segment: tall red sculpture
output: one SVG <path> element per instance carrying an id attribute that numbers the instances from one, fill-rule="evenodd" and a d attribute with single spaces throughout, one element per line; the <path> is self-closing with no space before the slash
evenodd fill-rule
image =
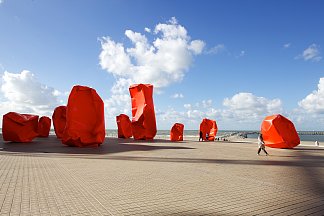
<path id="1" fill-rule="evenodd" d="M 120 114 L 119 116 L 116 116 L 116 120 L 118 128 L 118 138 L 128 138 L 132 137 L 132 129 L 131 122 L 128 116 L 124 114 Z"/>
<path id="2" fill-rule="evenodd" d="M 173 141 L 183 141 L 183 137 L 184 125 L 180 123 L 175 123 L 171 129 L 170 134 L 170 140 Z"/>
<path id="3" fill-rule="evenodd" d="M 38 136 L 38 119 L 39 117 L 37 115 L 21 114 L 14 112 L 10 112 L 4 115 L 3 114 L 2 133 L 4 141 L 21 142 L 31 142 L 34 138 Z"/>
<path id="4" fill-rule="evenodd" d="M 200 132 L 202 132 L 203 141 L 204 140 L 214 141 L 218 130 L 217 125 L 215 120 L 211 120 L 206 118 L 204 119 L 203 119 L 200 125 Z M 206 134 L 208 134 L 208 138 L 206 138 Z"/>
<path id="5" fill-rule="evenodd" d="M 104 108 L 104 104 L 102 100 L 95 90 L 91 88 L 84 86 L 74 86 L 69 96 L 66 112 L 66 123 L 62 139 L 62 143 L 70 146 L 87 147 L 97 147 L 104 142 L 105 136 Z"/>
<path id="6" fill-rule="evenodd" d="M 61 139 L 63 137 L 63 133 L 65 128 L 66 122 L 66 106 L 58 106 L 60 107 L 56 107 L 52 116 L 53 123 L 54 127 L 55 135 L 56 133 L 57 138 Z"/>
<path id="7" fill-rule="evenodd" d="M 48 137 L 49 135 L 51 124 L 51 120 L 50 118 L 46 116 L 42 116 L 39 120 L 38 125 L 38 131 L 39 137 Z"/>
<path id="8" fill-rule="evenodd" d="M 279 114 L 276 115 L 268 116 L 263 120 L 261 127 L 261 132 L 266 146 L 274 148 L 293 148 L 300 144 L 300 139 L 298 134 L 293 123 L 290 120 Z"/>
<path id="9" fill-rule="evenodd" d="M 153 85 L 147 84 L 136 84 L 129 87 L 130 92 L 132 105 L 132 130 L 134 139 L 153 139 L 157 132 L 155 114 L 154 110 L 153 95 Z"/>

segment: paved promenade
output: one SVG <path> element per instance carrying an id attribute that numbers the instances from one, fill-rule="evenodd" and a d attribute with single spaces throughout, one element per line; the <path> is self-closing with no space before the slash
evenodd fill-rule
<path id="1" fill-rule="evenodd" d="M 75 148 L 63 146 L 55 137 L 37 139 L 32 143 L 5 143 L 0 139 L 0 215 L 163 215 L 229 215 L 324 215 L 324 148 L 300 146 L 293 150 L 277 149 L 267 149 L 271 156 L 256 156 L 257 145 L 248 143 L 204 142 L 186 141 L 176 144 L 165 140 L 157 140 L 150 142 L 107 138 L 104 145 L 96 149 Z"/>

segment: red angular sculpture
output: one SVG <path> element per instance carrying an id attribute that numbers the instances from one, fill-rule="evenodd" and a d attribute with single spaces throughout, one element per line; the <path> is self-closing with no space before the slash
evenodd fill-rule
<path id="1" fill-rule="evenodd" d="M 136 84 L 129 87 L 130 92 L 132 105 L 132 131 L 134 139 L 153 139 L 155 136 L 157 131 L 153 99 L 153 85 L 147 84 Z"/>
<path id="2" fill-rule="evenodd" d="M 266 146 L 274 148 L 293 148 L 300 144 L 300 139 L 294 125 L 290 120 L 279 114 L 276 115 L 268 116 L 263 120 L 261 127 L 261 132 Z"/>
<path id="3" fill-rule="evenodd" d="M 4 141 L 21 142 L 31 142 L 34 138 L 38 136 L 38 119 L 39 117 L 37 115 L 21 114 L 14 112 L 10 112 L 4 115 L 3 114 L 2 133 Z"/>
<path id="4" fill-rule="evenodd" d="M 128 116 L 124 114 L 120 114 L 119 116 L 116 116 L 116 120 L 118 128 L 118 138 L 128 138 L 132 137 L 132 129 L 131 122 Z"/>
<path id="5" fill-rule="evenodd" d="M 70 146 L 85 147 L 97 147 L 104 142 L 105 136 L 104 106 L 103 101 L 94 89 L 84 86 L 74 86 L 69 96 L 66 112 L 66 123 L 62 139 L 62 143 Z"/>
<path id="6" fill-rule="evenodd" d="M 184 125 L 180 123 L 175 123 L 171 129 L 170 134 L 170 140 L 173 141 L 183 141 L 183 137 Z"/>
<path id="7" fill-rule="evenodd" d="M 63 137 L 63 133 L 65 128 L 66 122 L 66 106 L 58 106 L 60 107 L 56 107 L 52 116 L 53 123 L 54 127 L 55 135 L 56 133 L 57 138 L 61 139 Z"/>
<path id="8" fill-rule="evenodd" d="M 204 140 L 214 141 L 218 130 L 217 125 L 215 120 L 211 120 L 206 118 L 204 119 L 203 119 L 200 125 L 200 132 L 202 132 L 203 141 Z M 206 138 L 206 134 L 208 134 L 208 139 Z"/>
<path id="9" fill-rule="evenodd" d="M 39 137 L 48 137 L 49 135 L 51 124 L 51 120 L 50 118 L 46 116 L 42 116 L 39 120 L 38 125 L 38 131 Z"/>

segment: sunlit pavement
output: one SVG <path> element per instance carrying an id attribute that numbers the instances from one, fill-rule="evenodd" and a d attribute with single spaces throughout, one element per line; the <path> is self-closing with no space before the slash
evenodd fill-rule
<path id="1" fill-rule="evenodd" d="M 300 146 L 293 150 L 266 148 L 271 156 L 257 155 L 257 145 L 249 143 L 203 142 L 188 141 L 175 143 L 164 140 L 156 140 L 152 142 L 107 138 L 104 145 L 96 149 L 64 147 L 55 137 L 36 139 L 33 143 L 4 143 L 1 139 L 0 150 L 0 195 L 1 215 L 191 215 L 324 215 L 324 148 Z"/>

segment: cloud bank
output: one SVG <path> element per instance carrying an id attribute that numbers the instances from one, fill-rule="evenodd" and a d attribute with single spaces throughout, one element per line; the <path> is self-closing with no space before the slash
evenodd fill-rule
<path id="1" fill-rule="evenodd" d="M 231 98 L 224 98 L 223 105 L 228 109 L 224 111 L 229 113 L 235 118 L 244 121 L 258 120 L 265 117 L 267 115 L 269 115 L 282 112 L 282 103 L 280 99 L 269 99 L 262 97 L 255 96 L 251 93 L 246 93 L 242 92 L 235 95 Z"/>
<path id="2" fill-rule="evenodd" d="M 1 97 L 0 111 L 2 115 L 8 112 L 13 111 L 23 113 L 30 113 L 40 115 L 44 115 L 51 116 L 53 111 L 55 107 L 59 105 L 58 97 L 60 94 L 60 92 L 51 87 L 45 85 L 37 81 L 34 75 L 30 71 L 24 70 L 22 72 L 17 74 L 5 71 L 2 77 L 1 90 Z"/>
<path id="3" fill-rule="evenodd" d="M 223 129 L 258 129 L 262 121 L 266 116 L 283 112 L 282 103 L 280 99 L 270 99 L 263 97 L 255 96 L 254 94 L 250 93 L 241 92 L 223 100 L 223 108 L 217 108 L 213 105 L 213 101 L 211 99 L 202 101 L 194 104 L 184 104 L 184 111 L 177 111 L 171 108 L 163 112 L 159 112 L 157 115 L 158 120 L 165 123 L 164 127 L 170 127 L 172 123 L 176 121 L 181 122 L 190 127 L 186 129 L 197 129 L 202 119 L 207 118 L 215 119 L 218 123 L 219 127 Z"/>

